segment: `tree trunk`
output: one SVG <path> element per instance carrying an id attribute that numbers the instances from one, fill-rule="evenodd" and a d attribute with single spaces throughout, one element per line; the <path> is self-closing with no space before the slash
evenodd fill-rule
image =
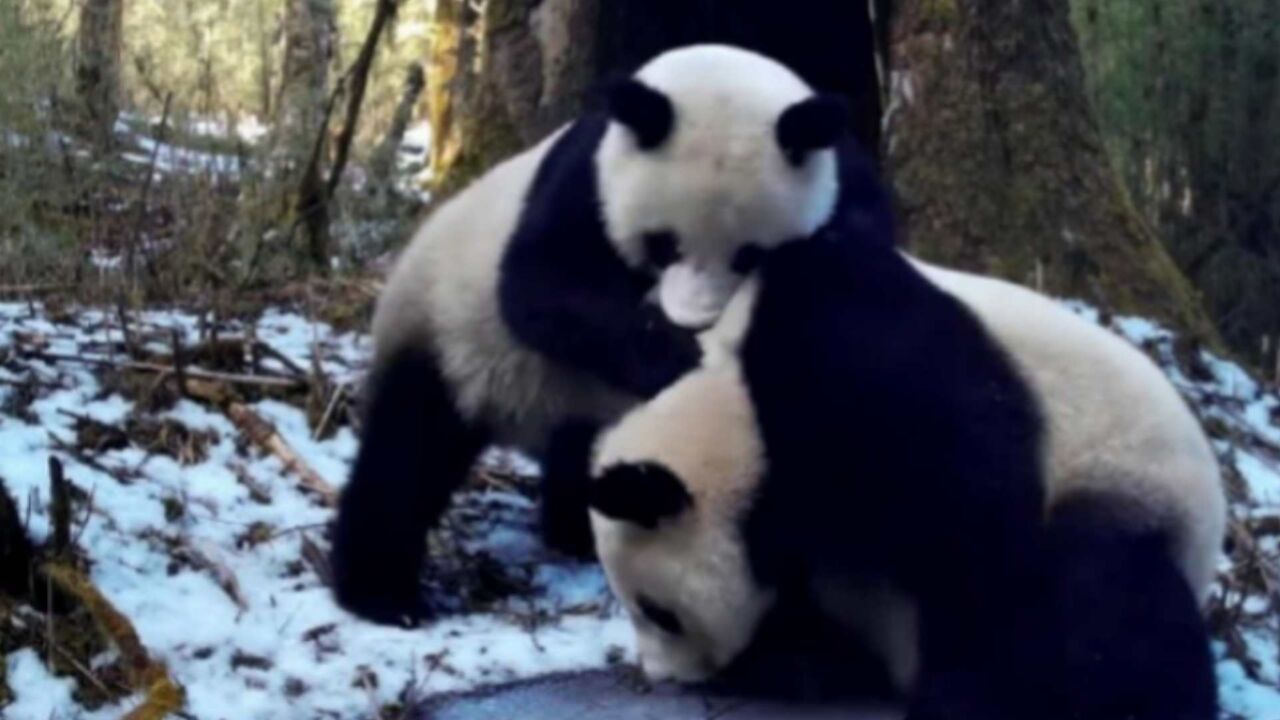
<path id="1" fill-rule="evenodd" d="M 325 183 L 323 169 L 327 146 L 327 125 L 332 106 L 328 99 L 328 74 L 336 38 L 332 0 L 287 0 L 283 27 L 285 38 L 283 65 L 275 111 L 271 152 L 274 183 L 280 195 L 286 214 L 293 215 L 293 227 L 303 230 L 309 259 L 318 268 L 326 268 L 331 246 L 328 213 L 323 198 Z"/>
<path id="2" fill-rule="evenodd" d="M 1107 308 L 1152 316 L 1208 339 L 1216 337 L 1197 295 L 1133 207 L 1110 166 L 1088 106 L 1079 55 L 1065 0 L 900 0 L 895 7 L 887 159 L 897 189 L 908 243 L 925 258 L 1034 285 L 1053 295 L 1083 298 Z"/>
<path id="3" fill-rule="evenodd" d="M 121 64 L 123 13 L 123 0 L 84 0 L 81 6 L 77 41 L 78 51 L 75 72 L 76 88 L 81 102 L 85 133 L 99 153 L 108 151 L 113 143 L 114 125 L 120 110 L 121 92 Z"/>
<path id="4" fill-rule="evenodd" d="M 467 0 L 438 0 L 432 47 L 427 69 L 429 113 L 433 132 L 431 155 L 437 193 L 447 194 L 502 158 L 537 141 L 577 111 L 591 76 L 595 37 L 596 0 L 488 0 L 478 5 Z"/>
<path id="5" fill-rule="evenodd" d="M 391 124 L 379 145 L 371 155 L 368 164 L 370 180 L 377 193 L 381 194 L 393 182 L 396 168 L 396 159 L 426 83 L 425 73 L 421 64 L 413 63 L 408 69 L 404 90 L 392 120 Z"/>
<path id="6" fill-rule="evenodd" d="M 728 42 L 760 50 L 788 64 L 818 88 L 847 95 L 855 107 L 856 129 L 873 149 L 878 135 L 880 109 L 872 28 L 867 1 L 793 0 L 784 12 L 768 0 L 483 0 L 438 0 L 428 72 L 428 98 L 433 136 L 432 160 L 437 196 L 457 188 L 499 159 L 533 143 L 580 111 L 597 83 L 629 73 L 662 50 L 695 42 Z"/>
<path id="7" fill-rule="evenodd" d="M 299 170 L 304 166 L 319 132 L 325 125 L 325 117 L 329 69 L 336 42 L 332 0 L 287 0 L 283 25 L 285 40 L 282 73 L 275 106 L 273 148 L 278 163 Z"/>

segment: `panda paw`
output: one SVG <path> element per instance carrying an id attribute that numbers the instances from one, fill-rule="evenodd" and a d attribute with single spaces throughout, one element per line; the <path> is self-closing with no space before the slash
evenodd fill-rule
<path id="1" fill-rule="evenodd" d="M 330 553 L 329 564 L 333 596 L 339 606 L 358 617 L 379 624 L 404 627 L 417 626 L 434 615 L 422 589 L 417 571 L 422 559 L 414 554 L 404 558 L 394 557 L 390 554 L 374 552 L 362 544 L 345 541 L 346 537 L 340 533 Z"/>
<path id="2" fill-rule="evenodd" d="M 363 619 L 377 624 L 407 628 L 416 628 L 434 616 L 434 611 L 421 592 L 417 588 L 412 592 L 380 590 L 369 586 L 356 589 L 349 586 L 345 589 L 335 586 L 335 598 L 342 608 Z"/>
<path id="3" fill-rule="evenodd" d="M 676 326 L 666 319 L 658 309 L 654 308 L 652 317 L 648 318 L 644 345 L 629 354 L 628 389 L 643 399 L 650 399 L 685 374 L 699 365 L 702 357 L 702 349 L 693 332 Z"/>

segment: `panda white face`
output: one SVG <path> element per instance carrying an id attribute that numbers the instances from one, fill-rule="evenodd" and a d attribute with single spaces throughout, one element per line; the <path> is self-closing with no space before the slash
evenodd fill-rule
<path id="1" fill-rule="evenodd" d="M 755 582 L 738 527 L 763 470 L 763 454 L 749 401 L 735 366 L 693 371 L 645 405 L 628 414 L 598 442 L 593 462 L 592 521 L 598 554 L 614 592 L 632 617 L 642 668 L 650 680 L 702 681 L 727 665 L 748 646 L 764 616 L 774 603 L 774 593 Z"/>
<path id="2" fill-rule="evenodd" d="M 610 99 L 612 121 L 595 156 L 603 215 L 607 233 L 623 258 L 635 267 L 646 267 L 659 275 L 658 302 L 675 324 L 697 328 L 708 326 L 715 320 L 744 275 L 767 249 L 811 235 L 834 213 L 839 193 L 837 159 L 833 147 L 847 126 L 847 112 L 840 102 L 818 95 L 787 68 L 763 56 L 728 46 L 700 45 L 667 52 L 643 67 L 633 79 L 617 86 Z"/>

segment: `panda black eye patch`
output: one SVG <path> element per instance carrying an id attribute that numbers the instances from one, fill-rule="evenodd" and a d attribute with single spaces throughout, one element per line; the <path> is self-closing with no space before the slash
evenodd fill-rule
<path id="1" fill-rule="evenodd" d="M 737 274 L 745 275 L 756 269 L 764 258 L 766 251 L 757 244 L 746 244 L 738 249 L 731 260 L 731 270 Z"/>
<path id="2" fill-rule="evenodd" d="M 636 603 L 646 618 L 656 626 L 665 632 L 674 636 L 683 636 L 683 627 L 675 614 L 659 605 L 643 594 L 637 594 Z"/>
<path id="3" fill-rule="evenodd" d="M 659 270 L 664 269 L 679 260 L 678 240 L 674 233 L 667 231 L 645 233 L 643 238 L 646 262 L 651 266 Z"/>

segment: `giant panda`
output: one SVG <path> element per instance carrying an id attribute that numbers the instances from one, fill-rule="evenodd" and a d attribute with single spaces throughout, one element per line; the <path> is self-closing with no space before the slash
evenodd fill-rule
<path id="1" fill-rule="evenodd" d="M 874 209 L 884 206 L 870 177 L 869 161 L 846 135 L 847 109 L 835 98 L 816 94 L 787 68 L 759 54 L 729 46 L 699 45 L 666 52 L 609 91 L 607 111 L 587 113 L 536 146 L 498 165 L 439 208 L 417 232 L 395 266 L 376 306 L 373 322 L 374 358 L 366 385 L 365 421 L 358 455 L 339 504 L 331 551 L 335 595 L 342 607 L 372 620 L 397 624 L 429 614 L 420 599 L 419 584 L 426 535 L 484 445 L 510 444 L 547 460 L 548 478 L 581 467 L 581 484 L 558 482 L 552 498 L 575 503 L 585 487 L 585 464 L 572 458 L 582 450 L 582 425 L 610 418 L 656 392 L 698 362 L 692 330 L 710 324 L 761 253 L 835 223 L 854 227 L 889 222 Z M 584 499 L 580 508 L 543 506 L 549 538 L 567 547 L 591 544 Z"/>
<path id="2" fill-rule="evenodd" d="M 1162 374 L 1139 350 L 1040 295 L 1007 282 L 937 267 L 882 246 L 860 247 L 818 241 L 776 250 L 703 339 L 703 365 L 607 429 L 593 448 L 590 502 L 597 550 L 615 593 L 631 614 L 643 668 L 652 678 L 698 681 L 733 664 L 779 598 L 803 593 L 882 658 L 887 674 L 908 696 L 909 720 L 1210 720 L 1216 717 L 1216 688 L 1202 614 L 1224 533 L 1225 504 L 1215 457 L 1195 418 Z"/>

